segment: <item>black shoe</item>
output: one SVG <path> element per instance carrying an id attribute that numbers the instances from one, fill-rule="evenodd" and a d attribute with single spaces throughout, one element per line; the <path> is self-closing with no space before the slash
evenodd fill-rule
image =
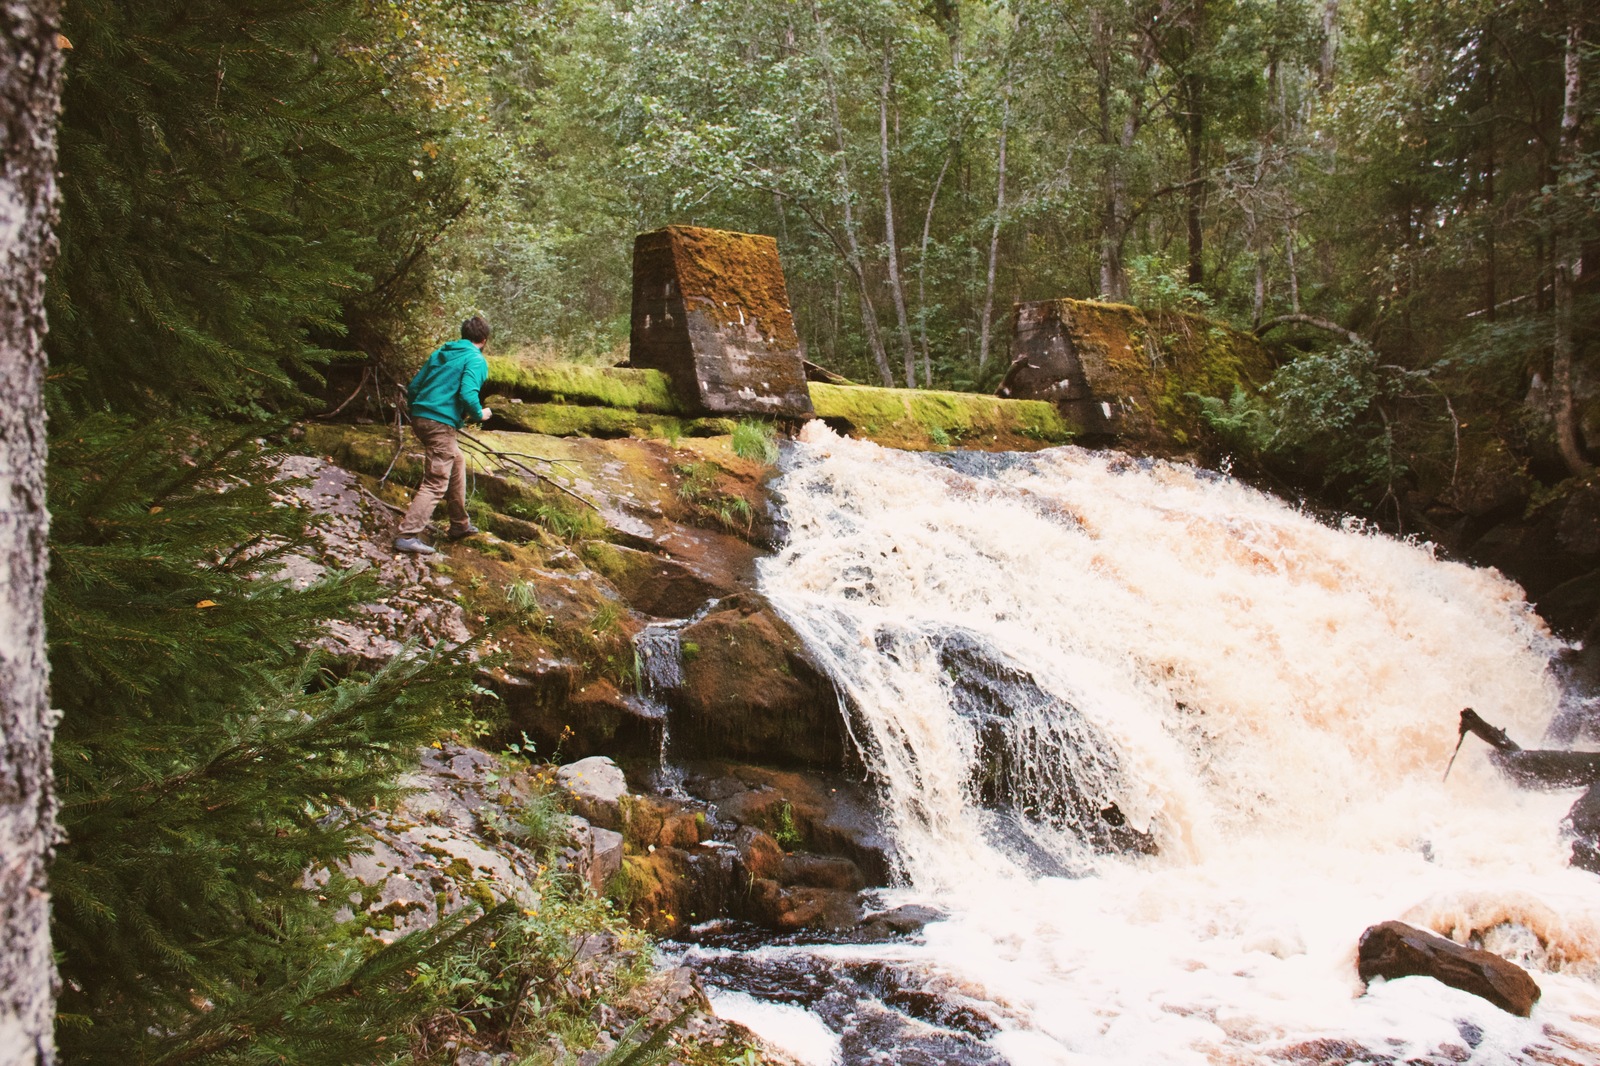
<path id="1" fill-rule="evenodd" d="M 458 541 L 484 532 L 470 522 L 465 528 L 459 531 L 449 531 L 446 535 L 446 539 L 453 541 Z"/>

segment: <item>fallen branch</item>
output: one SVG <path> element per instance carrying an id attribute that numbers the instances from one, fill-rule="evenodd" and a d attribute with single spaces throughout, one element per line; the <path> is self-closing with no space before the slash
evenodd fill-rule
<path id="1" fill-rule="evenodd" d="M 558 482 L 554 478 L 536 471 L 513 458 L 511 453 L 503 452 L 491 447 L 462 429 L 458 434 L 460 438 L 468 442 L 485 454 L 493 456 L 516 468 L 534 479 L 546 482 L 553 487 L 589 507 L 598 514 L 600 510 L 599 506 Z M 556 461 L 529 456 L 541 461 L 554 463 Z"/>
<path id="2" fill-rule="evenodd" d="M 1371 347 L 1370 343 L 1359 334 L 1326 319 L 1299 313 L 1295 313 L 1276 317 L 1256 327 L 1254 333 L 1258 338 L 1278 325 L 1291 324 L 1307 325 L 1343 336 L 1352 343 L 1365 347 Z"/>
<path id="3" fill-rule="evenodd" d="M 369 364 L 363 367 L 361 377 L 355 389 L 345 400 L 332 410 L 312 417 L 320 420 L 334 418 L 355 400 L 373 374 L 373 367 Z"/>

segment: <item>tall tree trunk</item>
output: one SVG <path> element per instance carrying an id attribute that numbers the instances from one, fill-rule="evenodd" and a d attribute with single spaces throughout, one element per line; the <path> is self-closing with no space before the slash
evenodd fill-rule
<path id="1" fill-rule="evenodd" d="M 887 273 L 903 350 L 903 378 L 907 387 L 914 387 L 916 380 L 916 363 L 903 285 L 900 272 L 891 177 L 889 115 L 889 100 L 892 88 L 892 47 L 887 37 L 884 42 L 879 100 L 880 106 L 880 159 L 887 253 Z"/>
<path id="2" fill-rule="evenodd" d="M 1202 215 L 1206 191 L 1203 164 L 1204 111 L 1205 107 L 1204 79 L 1199 69 L 1200 59 L 1204 46 L 1205 18 L 1205 0 L 1194 0 L 1190 15 L 1190 45 L 1181 84 L 1184 113 L 1184 135 L 1188 158 L 1188 171 L 1186 193 L 1186 212 L 1188 247 L 1188 264 L 1187 279 L 1189 286 L 1197 288 L 1204 282 Z"/>
<path id="3" fill-rule="evenodd" d="M 1011 72 L 1008 65 L 1006 80 L 1002 89 L 1003 103 L 1002 120 L 999 137 L 997 165 L 997 191 L 995 215 L 988 254 L 985 295 L 980 320 L 978 366 L 980 373 L 985 369 L 989 356 L 994 291 L 996 279 L 1000 233 L 1006 204 L 1007 142 L 1011 116 Z"/>
<path id="4" fill-rule="evenodd" d="M 1145 110 L 1144 95 L 1149 74 L 1156 57 L 1157 35 L 1169 5 L 1162 4 L 1151 14 L 1149 24 L 1143 28 L 1135 73 L 1128 85 L 1126 111 L 1121 113 L 1119 124 L 1113 114 L 1112 56 L 1116 44 L 1105 14 L 1095 11 L 1092 27 L 1094 59 L 1096 70 L 1101 143 L 1113 150 L 1106 166 L 1099 247 L 1101 292 L 1106 299 L 1124 301 L 1130 296 L 1123 261 L 1124 247 L 1133 219 L 1124 164 L 1142 126 Z M 1114 134 L 1113 125 L 1121 125 Z"/>
<path id="5" fill-rule="evenodd" d="M 1333 88 L 1338 40 L 1338 12 L 1340 0 L 1324 0 L 1322 11 L 1322 40 L 1319 60 L 1318 87 L 1320 92 L 1326 93 Z"/>
<path id="6" fill-rule="evenodd" d="M 1479 73 L 1485 87 L 1485 114 L 1484 118 L 1485 154 L 1482 194 L 1484 214 L 1484 241 L 1485 263 L 1484 283 L 1485 315 L 1489 323 L 1497 320 L 1497 287 L 1496 178 L 1497 162 L 1496 107 L 1497 71 L 1492 57 L 1496 33 L 1496 21 L 1491 17 L 1480 42 Z"/>
<path id="7" fill-rule="evenodd" d="M 1561 126 L 1558 172 L 1556 176 L 1556 214 L 1553 292 L 1555 331 L 1552 356 L 1551 398 L 1558 447 L 1571 474 L 1586 474 L 1591 467 L 1581 452 L 1575 421 L 1572 373 L 1575 353 L 1575 289 L 1582 270 L 1582 246 L 1578 221 L 1579 176 L 1575 173 L 1581 150 L 1581 12 L 1569 7 L 1564 64 L 1564 99 Z"/>
<path id="8" fill-rule="evenodd" d="M 58 0 L 15 0 L 0 6 L 0 392 L 7 400 L 0 408 L 0 1064 L 53 1063 L 54 968 L 50 947 L 46 867 L 55 834 L 43 612 L 48 520 L 44 488 L 45 416 L 42 400 L 45 272 L 54 250 L 51 228 L 54 197 L 55 131 L 61 72 Z"/>
<path id="9" fill-rule="evenodd" d="M 926 287 L 927 257 L 934 214 L 940 191 L 949 168 L 957 150 L 958 141 L 951 145 L 930 194 L 920 241 L 918 267 L 918 329 L 923 368 L 923 387 L 932 387 L 931 359 L 927 323 Z"/>
<path id="10" fill-rule="evenodd" d="M 883 385 L 893 387 L 895 383 L 893 371 L 888 360 L 866 276 L 853 209 L 853 189 L 848 162 L 847 144 L 838 101 L 838 93 L 833 71 L 825 24 L 814 2 L 811 9 L 818 36 L 819 49 L 838 155 L 838 170 L 843 206 L 847 266 L 855 279 L 863 324 L 872 358 Z"/>

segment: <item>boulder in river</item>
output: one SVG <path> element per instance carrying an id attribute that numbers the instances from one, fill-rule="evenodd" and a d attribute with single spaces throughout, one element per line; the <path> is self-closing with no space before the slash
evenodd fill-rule
<path id="1" fill-rule="evenodd" d="M 1426 976 L 1480 997 L 1513 1014 L 1527 1018 L 1542 991 L 1524 969 L 1496 954 L 1459 945 L 1452 941 L 1398 921 L 1387 921 L 1366 930 L 1359 941 L 1358 972 L 1364 982 L 1410 976 Z"/>
<path id="2" fill-rule="evenodd" d="M 757 760 L 779 765 L 841 766 L 844 759 L 844 731 L 838 698 L 831 683 L 813 663 L 799 638 L 758 594 L 744 593 L 723 601 L 712 613 L 682 631 L 683 686 L 671 696 L 672 704 L 684 714 L 673 722 L 674 739 L 702 756 Z"/>

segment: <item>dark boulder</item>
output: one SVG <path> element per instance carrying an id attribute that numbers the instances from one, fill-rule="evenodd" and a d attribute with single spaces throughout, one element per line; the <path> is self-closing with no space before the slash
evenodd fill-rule
<path id="1" fill-rule="evenodd" d="M 756 760 L 778 765 L 842 766 L 845 752 L 843 723 L 838 699 L 830 681 L 813 664 L 800 639 L 759 595 L 741 594 L 725 601 L 704 619 L 682 630 L 683 685 L 669 697 L 680 714 L 673 722 L 674 738 L 703 756 Z"/>
<path id="2" fill-rule="evenodd" d="M 1397 921 L 1388 921 L 1365 930 L 1358 947 L 1358 973 L 1367 984 L 1376 978 L 1390 979 L 1408 976 L 1426 976 L 1483 998 L 1509 1012 L 1527 1018 L 1542 991 L 1524 969 L 1498 955 L 1461 946 L 1449 940 Z"/>

